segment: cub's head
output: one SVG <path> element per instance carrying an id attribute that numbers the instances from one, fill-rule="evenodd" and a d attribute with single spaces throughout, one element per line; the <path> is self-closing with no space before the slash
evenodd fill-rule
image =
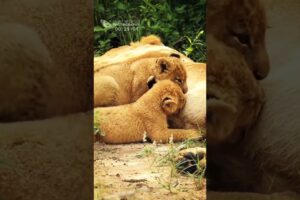
<path id="1" fill-rule="evenodd" d="M 154 86 L 152 90 L 159 96 L 160 104 L 161 108 L 166 115 L 170 115 L 179 112 L 185 106 L 186 100 L 185 96 L 182 91 L 182 90 L 178 85 L 173 82 L 169 80 L 162 80 L 164 81 L 160 81 L 156 84 Z"/>
<path id="2" fill-rule="evenodd" d="M 206 120 L 208 133 L 208 139 L 211 145 L 214 142 L 230 141 L 234 142 L 241 138 L 245 134 L 249 131 L 258 118 L 265 101 L 264 91 L 247 66 L 247 62 L 243 59 L 241 59 L 240 53 L 234 49 L 227 46 L 221 43 L 213 37 L 207 35 L 207 39 L 210 43 L 207 50 L 208 61 L 207 66 L 207 116 Z"/>
<path id="3" fill-rule="evenodd" d="M 155 65 L 153 69 L 153 76 L 151 76 L 148 80 L 148 87 L 150 88 L 157 82 L 164 80 L 169 80 L 177 84 L 182 89 L 183 93 L 187 93 L 188 89 L 186 81 L 187 77 L 186 71 L 179 58 L 175 56 L 170 56 L 172 57 L 161 57 L 157 59 Z"/>
<path id="4" fill-rule="evenodd" d="M 224 1 L 216 0 L 209 0 L 207 7 L 207 50 L 207 118 L 206 118 L 208 134 L 208 139 L 210 143 L 217 142 L 230 141 L 234 142 L 243 137 L 251 128 L 258 118 L 263 106 L 265 99 L 263 90 L 260 85 L 258 80 L 265 78 L 268 74 L 269 68 L 268 56 L 265 47 L 266 18 L 264 10 L 260 4 L 259 0 L 228 0 Z"/>
<path id="5" fill-rule="evenodd" d="M 248 67 L 252 72 L 257 80 L 263 79 L 268 75 L 269 69 L 269 61 L 265 46 L 265 33 L 267 25 L 264 9 L 258 0 L 228 0 L 224 1 L 216 0 L 209 0 L 207 6 L 207 34 L 212 35 L 218 40 L 227 46 L 235 49 L 241 53 L 241 57 L 246 61 Z"/>

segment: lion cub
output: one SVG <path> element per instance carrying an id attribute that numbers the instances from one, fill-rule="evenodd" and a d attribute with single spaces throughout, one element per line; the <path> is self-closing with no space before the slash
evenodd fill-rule
<path id="1" fill-rule="evenodd" d="M 186 71 L 179 58 L 170 56 L 171 57 L 149 58 L 140 59 L 136 61 L 119 64 L 115 64 L 104 66 L 96 71 L 94 75 L 94 107 L 121 105 L 134 102 L 153 86 L 153 84 L 159 81 L 168 79 L 178 84 L 185 94 L 187 90 L 186 77 L 187 79 Z"/>
<path id="2" fill-rule="evenodd" d="M 135 102 L 131 104 L 123 105 L 112 107 L 107 107 L 95 108 L 95 124 L 99 124 L 99 127 L 104 136 L 100 136 L 100 140 L 109 143 L 120 144 L 136 142 L 142 142 L 145 136 L 146 135 L 151 141 L 155 141 L 158 143 L 167 143 L 172 136 L 174 142 L 189 139 L 199 139 L 201 134 L 196 130 L 168 129 L 167 120 L 168 115 L 176 113 L 184 107 L 185 103 L 185 97 L 180 86 L 169 80 L 163 80 L 154 85 L 153 87 Z"/>

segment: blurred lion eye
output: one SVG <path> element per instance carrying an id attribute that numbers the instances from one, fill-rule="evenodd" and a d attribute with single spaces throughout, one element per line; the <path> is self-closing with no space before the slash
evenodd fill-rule
<path id="1" fill-rule="evenodd" d="M 250 37 L 248 34 L 243 34 L 244 33 L 240 34 L 234 34 L 234 36 L 238 41 L 241 45 L 250 47 L 251 44 Z"/>
<path id="2" fill-rule="evenodd" d="M 178 78 L 175 79 L 176 82 L 181 84 L 182 82 L 182 80 Z"/>

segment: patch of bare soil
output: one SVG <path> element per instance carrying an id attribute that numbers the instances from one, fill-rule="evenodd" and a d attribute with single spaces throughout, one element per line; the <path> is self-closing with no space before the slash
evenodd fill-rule
<path id="1" fill-rule="evenodd" d="M 163 164 L 163 159 L 170 150 L 170 144 L 164 145 L 155 145 L 147 143 L 141 144 L 117 145 L 105 145 L 98 142 L 94 144 L 94 200 L 119 200 L 123 199 L 132 200 L 157 200 L 161 199 L 165 200 L 169 199 L 180 200 L 202 200 L 206 199 L 205 180 L 201 181 L 201 186 L 198 185 L 199 179 L 191 176 L 185 176 L 178 174 L 172 165 L 168 164 Z"/>

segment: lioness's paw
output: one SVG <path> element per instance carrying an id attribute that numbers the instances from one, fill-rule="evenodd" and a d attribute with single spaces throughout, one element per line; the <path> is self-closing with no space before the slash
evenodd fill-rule
<path id="1" fill-rule="evenodd" d="M 176 157 L 177 164 L 176 166 L 178 170 L 179 171 L 184 174 L 190 174 L 201 175 L 204 170 L 206 166 L 206 148 L 198 147 L 194 147 L 196 148 L 190 148 L 182 150 L 179 152 L 177 158 Z"/>

